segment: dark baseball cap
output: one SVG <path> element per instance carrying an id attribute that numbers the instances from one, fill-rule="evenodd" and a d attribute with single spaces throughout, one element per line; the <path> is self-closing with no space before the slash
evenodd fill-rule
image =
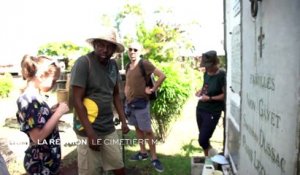
<path id="1" fill-rule="evenodd" d="M 202 54 L 202 57 L 200 67 L 210 67 L 217 64 L 218 62 L 217 52 L 213 50 L 206 52 Z"/>

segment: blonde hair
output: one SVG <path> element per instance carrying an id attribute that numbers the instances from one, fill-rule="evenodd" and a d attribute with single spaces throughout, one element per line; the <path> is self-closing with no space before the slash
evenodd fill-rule
<path id="1" fill-rule="evenodd" d="M 57 80 L 59 78 L 60 74 L 60 68 L 52 59 L 45 56 L 36 56 L 38 57 L 28 55 L 24 55 L 22 61 L 21 60 L 22 75 L 24 80 L 28 80 L 33 78 L 33 77 L 37 76 L 37 74 L 46 76 L 53 75 L 53 78 Z M 42 69 L 45 68 L 47 69 Z"/>

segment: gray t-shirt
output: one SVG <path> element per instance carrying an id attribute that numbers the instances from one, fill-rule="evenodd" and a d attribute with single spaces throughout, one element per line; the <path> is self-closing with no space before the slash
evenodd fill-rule
<path id="1" fill-rule="evenodd" d="M 112 108 L 114 88 L 119 81 L 119 74 L 117 65 L 115 61 L 111 59 L 107 65 L 102 65 L 95 56 L 93 51 L 85 56 L 80 57 L 75 63 L 72 69 L 71 74 L 71 78 L 70 85 L 85 88 L 86 94 L 83 103 L 87 109 L 89 121 L 91 122 L 93 128 L 98 135 L 106 135 L 112 133 L 115 129 L 113 119 L 113 112 Z M 80 122 L 75 111 L 74 120 L 74 124 L 73 129 L 77 134 L 82 136 L 86 136 L 84 129 Z"/>

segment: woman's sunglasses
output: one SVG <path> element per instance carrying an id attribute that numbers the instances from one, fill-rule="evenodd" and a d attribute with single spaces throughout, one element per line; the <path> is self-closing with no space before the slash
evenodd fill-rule
<path id="1" fill-rule="evenodd" d="M 137 52 L 139 50 L 134 48 L 129 48 L 129 51 L 132 52 L 132 51 Z"/>

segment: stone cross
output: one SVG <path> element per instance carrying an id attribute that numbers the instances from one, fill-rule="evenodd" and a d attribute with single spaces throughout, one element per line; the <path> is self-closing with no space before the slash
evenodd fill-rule
<path id="1" fill-rule="evenodd" d="M 263 30 L 261 26 L 260 28 L 260 33 L 258 37 L 259 47 L 259 53 L 260 57 L 262 57 L 263 43 L 264 37 L 265 39 L 265 33 L 264 35 Z"/>

